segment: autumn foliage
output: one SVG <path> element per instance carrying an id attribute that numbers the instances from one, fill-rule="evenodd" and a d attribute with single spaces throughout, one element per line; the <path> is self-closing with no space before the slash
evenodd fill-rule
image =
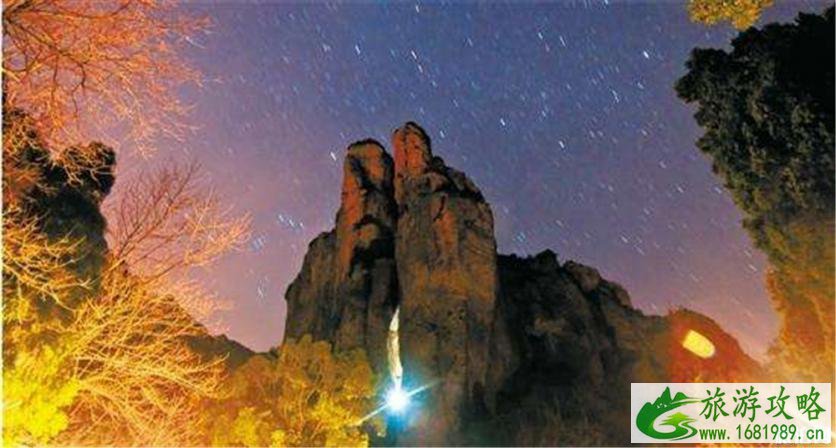
<path id="1" fill-rule="evenodd" d="M 215 296 L 191 279 L 191 271 L 206 267 L 246 240 L 249 219 L 232 213 L 208 185 L 197 164 L 171 165 L 147 172 L 123 188 L 104 210 L 102 204 L 115 181 L 116 146 L 147 152 L 159 138 L 178 138 L 191 128 L 182 120 L 188 108 L 179 101 L 174 90 L 185 83 L 199 81 L 199 74 L 180 59 L 177 50 L 206 28 L 207 20 L 184 14 L 174 2 L 153 0 L 102 2 L 38 0 L 4 0 L 3 17 L 3 445 L 106 445 L 177 446 L 251 443 L 253 437 L 217 438 L 208 428 L 235 403 L 243 408 L 230 423 L 248 432 L 247 409 L 271 410 L 272 415 L 251 415 L 268 430 L 270 440 L 282 444 L 305 444 L 315 440 L 339 444 L 361 444 L 365 441 L 356 424 L 370 391 L 369 370 L 360 353 L 337 359 L 327 346 L 307 342 L 282 348 L 278 359 L 262 370 L 255 361 L 229 379 L 223 356 L 208 356 L 193 342 L 212 338 L 202 324 L 215 310 Z M 266 402 L 270 398 L 227 390 L 254 375 L 263 377 L 257 383 L 281 388 L 281 402 Z M 297 423 L 311 420 L 315 429 Z M 96 139 L 110 143 L 81 143 Z"/>
<path id="2" fill-rule="evenodd" d="M 223 446 L 364 446 L 369 444 L 362 417 L 372 407 L 374 395 L 374 380 L 372 371 L 362 349 L 334 355 L 330 344 L 321 341 L 315 342 L 307 335 L 299 341 L 290 341 L 268 354 L 254 356 L 228 379 L 224 387 L 227 397 L 214 403 L 208 408 L 207 431 L 212 445 Z"/>
<path id="3" fill-rule="evenodd" d="M 711 25 L 726 21 L 730 22 L 735 28 L 742 30 L 754 25 L 760 16 L 763 10 L 767 8 L 773 4 L 774 0 L 690 0 L 688 4 L 688 9 L 690 16 L 693 21 Z"/>
<path id="4" fill-rule="evenodd" d="M 372 405 L 374 377 L 362 351 L 334 355 L 329 344 L 308 339 L 282 346 L 270 354 L 256 356 L 228 376 L 223 357 L 213 357 L 196 350 L 192 340 L 211 337 L 196 318 L 205 319 L 213 310 L 213 296 L 188 278 L 189 271 L 209 264 L 246 238 L 248 219 L 229 214 L 219 197 L 203 186 L 197 165 L 171 165 L 127 186 L 111 209 L 106 244 L 99 233 L 105 231 L 99 207 L 110 186 L 111 165 L 102 165 L 93 179 L 82 172 L 71 182 L 59 164 L 52 164 L 49 153 L 36 145 L 20 153 L 32 155 L 32 170 L 40 180 L 18 198 L 18 206 L 7 209 L 4 221 L 4 442 L 8 445 L 24 444 L 181 446 L 198 445 L 365 445 L 369 441 L 362 420 Z"/>
<path id="5" fill-rule="evenodd" d="M 186 337 L 206 335 L 202 326 L 183 310 L 198 298 L 168 287 L 170 275 L 151 277 L 129 271 L 126 262 L 108 250 L 104 240 L 104 220 L 97 208 L 110 186 L 102 184 L 105 165 L 96 181 L 80 172 L 73 183 L 42 148 L 33 145 L 19 154 L 28 155 L 33 169 L 40 166 L 39 181 L 18 198 L 18 204 L 5 209 L 3 246 L 4 336 L 4 441 L 9 444 L 34 444 L 55 443 L 75 445 L 189 443 L 198 436 L 180 427 L 198 416 L 200 400 L 217 394 L 222 371 L 219 360 L 204 360 L 188 348 Z"/>

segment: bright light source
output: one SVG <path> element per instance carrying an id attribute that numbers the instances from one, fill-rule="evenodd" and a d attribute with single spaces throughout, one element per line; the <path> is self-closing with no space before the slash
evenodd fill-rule
<path id="1" fill-rule="evenodd" d="M 406 408 L 409 403 L 410 399 L 409 394 L 405 391 L 399 387 L 395 387 L 389 391 L 386 397 L 386 406 L 390 409 L 395 412 L 399 412 Z"/>
<path id="2" fill-rule="evenodd" d="M 705 359 L 710 358 L 714 355 L 716 350 L 714 344 L 705 336 L 694 330 L 689 330 L 682 342 L 683 347 L 698 356 Z"/>

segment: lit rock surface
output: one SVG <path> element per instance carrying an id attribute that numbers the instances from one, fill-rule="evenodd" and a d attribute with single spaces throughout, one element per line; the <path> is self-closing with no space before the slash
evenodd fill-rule
<path id="1" fill-rule="evenodd" d="M 342 198 L 335 229 L 319 236 L 311 244 L 300 273 L 288 290 L 287 336 L 294 339 L 306 334 L 335 343 L 336 349 L 364 347 L 379 374 L 388 375 L 386 336 L 395 308 L 399 307 L 399 341 L 404 387 L 409 390 L 432 382 L 433 387 L 413 398 L 416 402 L 397 422 L 391 420 L 385 444 L 412 445 L 452 445 L 473 444 L 552 445 L 629 444 L 629 388 L 631 382 L 746 381 L 761 378 L 761 367 L 743 352 L 735 341 L 707 317 L 683 309 L 664 316 L 647 316 L 632 307 L 629 295 L 620 285 L 602 278 L 596 269 L 571 261 L 562 264 L 551 250 L 529 258 L 497 255 L 491 209 L 476 186 L 462 173 L 449 167 L 433 153 L 429 137 L 417 124 L 407 123 L 393 133 L 394 162 L 377 142 L 365 141 L 350 146 L 346 157 Z M 709 357 L 682 346 L 689 331 L 695 331 L 713 344 Z"/>
<path id="2" fill-rule="evenodd" d="M 311 242 L 302 270 L 287 291 L 288 315 L 286 337 L 299 338 L 305 334 L 311 334 L 315 339 L 331 341 L 338 350 L 365 348 L 377 372 L 385 370 L 388 327 L 397 303 L 396 277 L 394 258 L 394 240 L 395 208 L 392 185 L 392 159 L 377 142 L 369 140 L 353 144 L 348 149 L 344 165 L 344 176 L 341 205 L 336 218 L 336 228 L 319 236 Z"/>
<path id="3" fill-rule="evenodd" d="M 407 429 L 402 439 L 422 444 L 446 444 L 461 428 L 460 418 L 463 411 L 482 408 L 490 359 L 489 352 L 490 336 L 497 294 L 496 251 L 491 210 L 479 191 L 463 174 L 447 167 L 440 158 L 432 156 L 430 142 L 423 130 L 413 123 L 408 123 L 394 132 L 396 179 L 395 190 L 400 212 L 395 240 L 395 252 L 401 301 L 400 341 L 404 370 L 404 386 L 409 390 L 431 381 L 440 382 L 426 393 L 425 408 L 412 417 L 414 421 Z"/>

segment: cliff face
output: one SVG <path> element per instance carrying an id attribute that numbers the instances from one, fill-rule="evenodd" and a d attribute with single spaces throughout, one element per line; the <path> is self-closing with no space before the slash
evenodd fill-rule
<path id="1" fill-rule="evenodd" d="M 433 157 L 424 130 L 409 123 L 396 131 L 394 137 L 396 175 L 395 192 L 399 210 L 395 249 L 400 295 L 400 337 L 405 389 L 410 390 L 432 381 L 439 381 L 424 403 L 426 411 L 416 415 L 401 438 L 422 444 L 445 444 L 448 433 L 457 433 L 461 428 L 455 416 L 470 407 L 480 406 L 484 399 L 487 372 L 490 364 L 489 346 L 497 292 L 496 252 L 491 211 L 478 189 L 461 173 L 447 167 L 439 157 Z"/>
<path id="2" fill-rule="evenodd" d="M 497 393 L 497 409 L 477 433 L 483 443 L 498 442 L 516 445 L 629 445 L 629 399 L 631 382 L 680 382 L 743 381 L 761 378 L 760 366 L 745 354 L 734 340 L 707 317 L 681 309 L 664 316 L 647 316 L 631 307 L 629 295 L 618 285 L 601 278 L 595 269 L 570 261 L 561 265 L 553 251 L 546 251 L 533 257 L 499 256 L 499 267 L 501 315 L 511 339 L 513 357 L 500 365 L 505 374 Z M 703 336 L 713 345 L 713 353 L 698 354 L 685 347 L 685 340 L 691 330 Z"/>
<path id="3" fill-rule="evenodd" d="M 386 371 L 386 344 L 389 325 L 398 302 L 395 260 L 395 227 L 396 207 L 393 196 L 393 163 L 391 158 L 377 142 L 365 141 L 353 144 L 348 149 L 345 161 L 341 205 L 336 218 L 336 228 L 319 236 L 311 243 L 300 274 L 290 286 L 286 294 L 288 305 L 287 336 L 297 338 L 309 333 L 314 339 L 330 341 L 337 350 L 365 348 L 376 371 Z"/>
<path id="4" fill-rule="evenodd" d="M 367 351 L 376 371 L 386 376 L 389 370 L 386 349 L 387 330 L 395 310 L 399 309 L 399 340 L 405 390 L 433 385 L 413 398 L 417 403 L 390 428 L 389 441 L 403 445 L 434 445 L 512 443 L 517 444 L 628 444 L 629 387 L 631 382 L 682 381 L 738 381 L 758 377 L 759 366 L 741 351 L 737 343 L 708 318 L 684 309 L 665 316 L 646 316 L 631 307 L 630 296 L 621 286 L 603 279 L 595 269 L 572 261 L 561 264 L 550 250 L 531 258 L 497 255 L 491 209 L 476 186 L 462 173 L 450 168 L 433 154 L 429 138 L 420 127 L 410 122 L 393 133 L 394 162 L 377 142 L 365 141 L 351 145 L 347 151 L 341 204 L 334 229 L 317 237 L 311 244 L 300 273 L 288 290 L 287 337 L 298 338 L 305 334 L 334 343 L 337 350 L 360 347 Z M 709 341 L 712 351 L 687 349 L 684 342 L 693 331 Z"/>

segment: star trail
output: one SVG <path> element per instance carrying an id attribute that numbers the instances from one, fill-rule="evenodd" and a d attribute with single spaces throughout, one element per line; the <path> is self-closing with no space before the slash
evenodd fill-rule
<path id="1" fill-rule="evenodd" d="M 533 254 L 551 247 L 562 261 L 572 259 L 598 268 L 605 277 L 623 284 L 642 311 L 659 314 L 681 305 L 705 313 L 731 332 L 752 355 L 762 356 L 778 326 L 764 286 L 765 259 L 752 245 L 739 224 L 741 216 L 693 142 L 702 133 L 692 118 L 693 110 L 678 99 L 672 87 L 693 47 L 726 47 L 736 32 L 729 26 L 708 27 L 690 22 L 684 4 L 672 2 L 606 3 L 576 1 L 555 3 L 364 3 L 348 4 L 246 3 L 194 4 L 192 11 L 210 16 L 215 24 L 205 35 L 195 37 L 187 55 L 208 79 L 203 89 L 183 91 L 184 99 L 195 107 L 190 119 L 201 128 L 186 141 L 163 150 L 198 158 L 221 193 L 230 199 L 236 211 L 251 213 L 254 231 L 248 245 L 202 277 L 233 306 L 219 315 L 229 336 L 259 351 L 281 342 L 285 316 L 284 291 L 299 269 L 310 239 L 331 228 L 339 202 L 343 152 L 349 143 L 371 136 L 388 146 L 390 130 L 408 120 L 419 122 L 431 136 L 435 153 L 470 176 L 482 190 L 493 209 L 500 253 Z M 827 3 L 789 1 L 772 6 L 759 23 L 790 20 L 800 10 L 819 12 Z"/>

